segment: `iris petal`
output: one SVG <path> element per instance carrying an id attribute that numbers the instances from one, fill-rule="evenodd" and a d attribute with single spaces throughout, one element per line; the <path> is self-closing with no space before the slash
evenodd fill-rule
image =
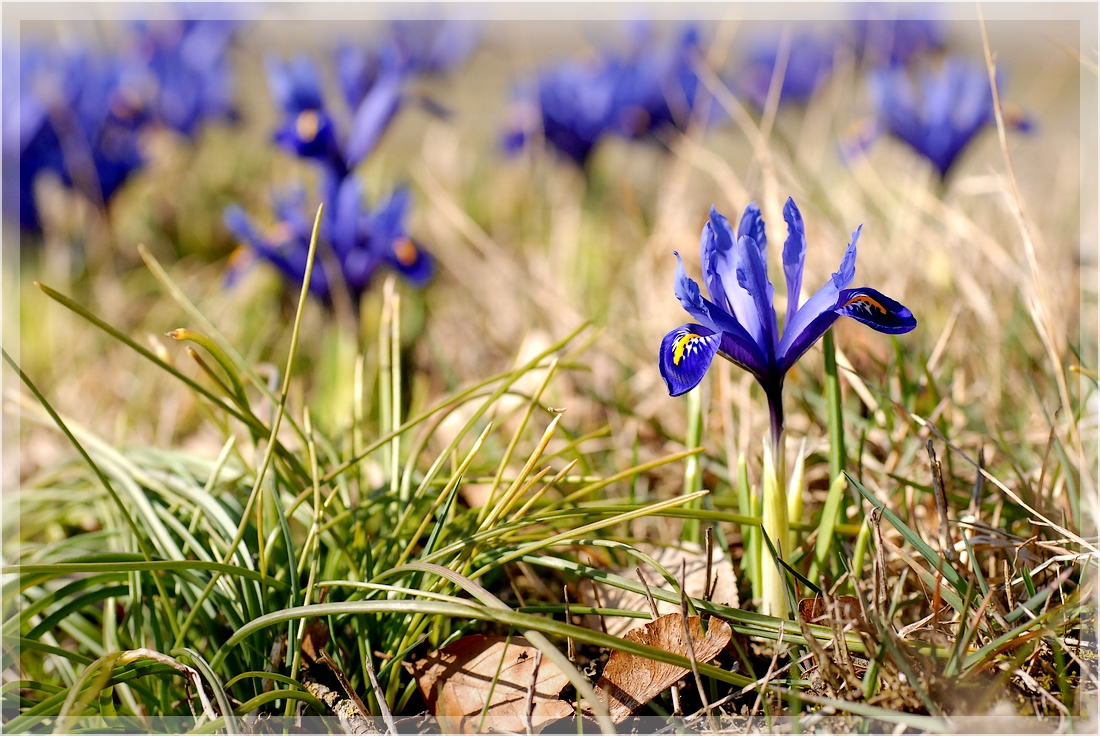
<path id="1" fill-rule="evenodd" d="M 404 221 L 411 203 L 408 189 L 403 186 L 394 190 L 386 202 L 382 204 L 374 215 L 371 227 L 377 232 L 384 233 L 394 237 L 404 231 Z"/>
<path id="2" fill-rule="evenodd" d="M 806 249 L 806 241 L 804 225 L 802 217 L 792 198 L 788 198 L 783 210 L 784 218 L 787 223 L 788 231 L 788 236 L 785 242 L 783 252 L 783 264 L 787 287 L 787 295 L 788 303 L 785 324 L 790 324 L 799 306 L 800 295 Z"/>
<path id="3" fill-rule="evenodd" d="M 836 312 L 841 315 L 850 317 L 879 331 L 888 334 L 904 334 L 916 328 L 916 321 L 911 311 L 903 305 L 872 288 L 865 288 L 847 289 L 840 293 Z"/>
<path id="4" fill-rule="evenodd" d="M 902 334 L 915 329 L 916 321 L 910 310 L 898 302 L 871 288 L 864 287 L 855 289 L 845 289 L 838 292 L 835 304 L 820 314 L 797 335 L 781 360 L 780 369 L 785 374 L 800 358 L 833 324 L 841 316 L 850 317 L 880 332 L 891 334 Z"/>
<path id="5" fill-rule="evenodd" d="M 433 277 L 435 270 L 435 258 L 407 236 L 401 236 L 392 240 L 388 256 L 392 266 L 414 285 L 419 287 L 424 285 Z"/>
<path id="6" fill-rule="evenodd" d="M 738 240 L 745 235 L 752 238 L 759 248 L 763 262 L 767 262 L 766 249 L 767 243 L 764 223 L 761 212 L 756 203 L 752 202 L 746 208 L 742 216 L 737 233 Z"/>
<path id="7" fill-rule="evenodd" d="M 719 230 L 713 226 L 711 221 L 704 225 L 701 236 L 701 261 L 704 283 L 712 300 L 728 312 L 734 313 L 724 285 L 723 277 L 725 273 L 732 273 L 732 268 L 727 268 L 726 263 L 732 264 L 733 260 L 732 253 L 728 253 L 733 246 L 732 237 L 719 237 Z M 712 209 L 711 220 L 718 214 Z"/>
<path id="8" fill-rule="evenodd" d="M 330 237 L 333 248 L 340 257 L 344 258 L 355 249 L 357 237 L 357 226 L 360 207 L 360 187 L 355 177 L 348 177 L 340 185 L 335 203 L 335 209 Z"/>
<path id="9" fill-rule="evenodd" d="M 676 328 L 667 334 L 662 341 L 659 361 L 660 371 L 671 396 L 679 396 L 689 391 L 699 384 L 718 351 L 722 339 L 720 334 L 698 324 L 687 324 Z"/>
<path id="10" fill-rule="evenodd" d="M 376 146 L 401 104 L 401 76 L 396 73 L 387 73 L 380 76 L 357 110 L 345 151 L 345 159 L 348 167 L 353 168 L 371 152 Z"/>
<path id="11" fill-rule="evenodd" d="M 299 284 L 304 280 L 308 255 L 308 238 L 304 243 L 297 234 L 291 234 L 291 239 L 277 247 L 267 241 L 240 207 L 233 205 L 226 209 L 223 216 L 224 223 L 234 237 L 277 268 L 288 278 Z M 309 287 L 312 293 L 326 303 L 330 303 L 330 288 L 321 263 L 315 260 Z"/>
<path id="12" fill-rule="evenodd" d="M 856 247 L 861 229 L 861 225 L 853 234 L 839 268 L 826 283 L 799 308 L 793 317 L 785 326 L 778 350 L 778 359 L 781 364 L 789 368 L 810 345 L 805 345 L 800 352 L 794 346 L 803 342 L 801 335 L 823 314 L 835 308 L 840 291 L 850 284 L 855 275 Z M 814 339 L 818 339 L 825 332 L 826 326 Z M 794 358 L 790 358 L 791 354 L 796 354 Z"/>
<path id="13" fill-rule="evenodd" d="M 756 341 L 736 318 L 714 303 L 702 297 L 698 285 L 686 275 L 679 254 L 675 253 L 678 262 L 675 292 L 677 297 L 686 311 L 711 331 L 725 333 L 725 342 L 729 345 L 728 356 L 732 361 L 757 375 L 767 375 L 769 364 L 765 353 L 759 347 Z"/>
<path id="14" fill-rule="evenodd" d="M 740 285 L 737 277 L 738 257 L 735 235 L 729 221 L 712 207 L 709 221 L 704 227 L 703 237 L 704 265 L 708 288 L 712 296 L 725 311 L 731 315 L 756 344 L 761 354 L 767 354 L 767 349 L 760 313 L 752 296 Z"/>
<path id="15" fill-rule="evenodd" d="M 743 236 L 738 239 L 736 272 L 738 284 L 752 298 L 758 321 L 759 332 L 757 336 L 757 343 L 766 355 L 774 357 L 777 346 L 777 324 L 773 305 L 774 291 L 767 275 L 766 264 L 761 257 L 761 252 L 754 240 L 748 236 Z"/>
<path id="16" fill-rule="evenodd" d="M 840 316 L 837 312 L 830 308 L 816 314 L 814 318 L 803 325 L 797 333 L 785 332 L 784 337 L 784 344 L 790 336 L 790 341 L 781 353 L 779 360 L 779 369 L 780 375 L 785 375 L 797 362 L 833 325 Z M 799 315 L 809 314 L 808 306 L 811 304 L 808 300 L 806 307 L 799 311 Z M 818 294 L 822 293 L 827 287 L 822 287 Z M 835 300 L 831 307 L 836 305 Z"/>

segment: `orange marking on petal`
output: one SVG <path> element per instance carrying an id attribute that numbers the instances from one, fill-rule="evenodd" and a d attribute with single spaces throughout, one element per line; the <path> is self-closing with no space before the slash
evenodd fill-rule
<path id="1" fill-rule="evenodd" d="M 869 296 L 865 295 L 856 295 L 849 300 L 842 306 L 847 307 L 857 303 L 866 304 L 879 311 L 884 315 L 888 315 L 888 310 L 884 307 L 876 300 Z"/>
<path id="2" fill-rule="evenodd" d="M 312 142 L 316 137 L 319 131 L 320 125 L 320 118 L 318 113 L 313 110 L 305 110 L 298 115 L 295 124 L 295 129 L 299 139 L 306 143 Z"/>
<path id="3" fill-rule="evenodd" d="M 409 237 L 403 237 L 396 240 L 393 245 L 393 250 L 397 259 L 401 265 L 410 268 L 416 264 L 419 258 L 419 254 L 415 245 Z"/>
<path id="4" fill-rule="evenodd" d="M 294 235 L 293 227 L 289 222 L 281 221 L 272 225 L 264 234 L 264 239 L 273 244 L 280 245 L 292 239 Z"/>
<path id="5" fill-rule="evenodd" d="M 228 266 L 230 270 L 236 270 L 243 267 L 251 260 L 252 254 L 250 249 L 244 246 L 238 246 L 230 255 L 228 259 Z"/>
<path id="6" fill-rule="evenodd" d="M 636 105 L 631 105 L 624 109 L 620 115 L 620 125 L 624 132 L 633 135 L 639 135 L 645 132 L 649 129 L 651 122 L 651 117 L 645 109 Z"/>

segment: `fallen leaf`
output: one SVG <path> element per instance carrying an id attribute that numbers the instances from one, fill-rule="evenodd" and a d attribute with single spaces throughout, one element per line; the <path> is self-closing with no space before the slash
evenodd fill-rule
<path id="1" fill-rule="evenodd" d="M 610 656 L 597 687 L 597 692 L 608 705 L 609 713 L 614 723 L 621 723 L 640 707 L 670 687 L 688 673 L 688 669 L 615 650 Z M 623 638 L 629 641 L 647 645 L 687 657 L 688 653 L 682 614 L 672 613 L 661 617 L 627 633 Z M 705 636 L 699 616 L 693 616 L 688 619 L 691 635 L 692 646 L 697 662 L 705 663 L 715 658 L 729 642 L 732 634 L 730 626 L 719 618 L 710 618 Z"/>
<path id="2" fill-rule="evenodd" d="M 405 667 L 416 680 L 430 712 L 440 719 L 440 728 L 446 733 L 484 732 L 488 729 L 524 733 L 527 727 L 526 713 L 528 688 L 536 675 L 535 666 L 539 651 L 522 637 L 485 636 L 476 634 L 466 636 L 412 664 L 405 663 Z M 549 659 L 541 658 L 533 699 L 531 723 L 536 730 L 550 722 L 574 714 L 574 706 L 557 698 L 569 680 Z M 482 709 L 486 710 L 485 723 L 481 724 Z"/>
<path id="3" fill-rule="evenodd" d="M 307 625 L 302 641 L 301 650 L 308 662 L 314 662 L 318 660 L 321 652 L 330 639 L 329 628 L 323 619 L 318 618 L 310 621 Z"/>
<path id="4" fill-rule="evenodd" d="M 823 598 L 819 597 L 802 599 L 798 604 L 799 615 L 808 623 L 823 625 L 831 625 L 831 614 Z M 839 621 L 842 625 L 853 620 L 861 620 L 859 602 L 854 596 L 842 595 L 833 598 L 837 607 Z"/>
<path id="5" fill-rule="evenodd" d="M 679 580 L 682 564 L 686 564 L 685 588 L 690 597 L 705 598 L 706 572 L 706 554 L 698 544 L 682 542 L 679 547 L 660 546 L 640 542 L 632 546 L 651 557 Z M 713 602 L 739 608 L 737 576 L 731 561 L 716 545 L 712 553 L 711 585 L 714 589 Z M 637 580 L 636 568 L 640 567 L 643 576 L 651 589 L 661 588 L 675 592 L 679 601 L 678 588 L 674 588 L 653 568 L 631 556 L 629 567 L 618 567 L 599 560 L 587 563 L 632 580 Z M 605 607 L 650 613 L 649 603 L 644 595 L 607 585 L 600 585 L 601 604 Z M 639 619 L 625 616 L 605 616 L 604 623 L 607 633 L 619 637 L 638 624 Z M 657 600 L 658 615 L 678 612 L 681 604 Z M 581 595 L 587 595 L 587 586 L 580 586 Z M 595 605 L 595 600 L 586 602 Z"/>

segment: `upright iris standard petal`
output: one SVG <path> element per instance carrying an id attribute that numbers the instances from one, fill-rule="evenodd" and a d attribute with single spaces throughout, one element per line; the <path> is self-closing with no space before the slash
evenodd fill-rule
<path id="1" fill-rule="evenodd" d="M 752 238 L 758 247 L 765 263 L 767 259 L 766 252 L 767 242 L 765 228 L 762 213 L 756 203 L 752 202 L 746 208 L 740 221 L 737 233 L 738 238 L 745 236 Z M 716 213 L 712 205 L 711 212 L 712 219 Z"/>
<path id="2" fill-rule="evenodd" d="M 347 177 L 340 186 L 334 204 L 334 210 L 332 216 L 328 218 L 332 225 L 328 232 L 331 244 L 338 257 L 345 258 L 355 249 L 359 227 L 361 190 L 358 180 L 354 177 Z"/>
<path id="3" fill-rule="evenodd" d="M 761 250 L 750 236 L 743 236 L 738 239 L 737 252 L 737 266 L 736 271 L 738 283 L 752 299 L 755 309 L 755 314 L 760 326 L 760 331 L 757 343 L 769 358 L 773 360 L 778 344 L 776 317 L 773 304 L 774 290 L 768 278 L 766 262 L 761 258 Z"/>
<path id="4" fill-rule="evenodd" d="M 972 139 L 984 128 L 995 121 L 992 92 L 985 66 L 957 57 L 948 57 L 938 68 L 922 70 L 916 78 L 901 66 L 877 70 L 869 76 L 870 90 L 876 106 L 880 127 L 906 143 L 931 162 L 944 179 Z M 1031 129 L 1030 119 L 1021 114 L 1013 114 L 1007 118 L 1018 129 L 1026 131 Z M 1001 87 L 999 76 L 996 83 Z"/>
<path id="5" fill-rule="evenodd" d="M 773 290 L 767 274 L 766 254 L 750 234 L 765 231 L 758 209 L 751 204 L 743 216 L 737 241 L 727 220 L 712 208 L 709 221 L 704 225 L 701 241 L 703 275 L 713 302 L 703 297 L 697 284 L 687 276 L 678 254 L 675 294 L 687 312 L 699 323 L 684 325 L 665 335 L 660 351 L 660 370 L 671 395 L 677 396 L 696 387 L 716 354 L 749 371 L 759 381 L 769 401 L 773 441 L 778 442 L 783 430 L 782 389 L 785 376 L 792 366 L 842 316 L 851 317 L 883 333 L 902 334 L 915 328 L 916 321 L 909 309 L 871 288 L 848 288 L 855 276 L 855 259 L 861 227 L 854 232 L 837 272 L 804 304 L 798 305 L 806 249 L 803 219 L 793 200 L 788 200 L 783 212 L 789 229 L 783 257 L 789 302 L 787 322 L 780 338 L 773 302 Z"/>
<path id="6" fill-rule="evenodd" d="M 709 222 L 705 224 L 702 238 L 703 260 L 708 290 L 713 298 L 739 323 L 755 344 L 762 355 L 767 353 L 768 348 L 765 341 L 763 325 L 753 298 L 745 288 L 740 285 L 737 276 L 737 240 L 728 220 L 711 206 Z M 720 301 L 724 296 L 725 302 Z"/>
<path id="7" fill-rule="evenodd" d="M 337 49 L 335 59 L 336 76 L 342 94 L 349 109 L 357 109 L 372 87 L 379 73 L 378 59 L 360 47 L 345 45 Z"/>
<path id="8" fill-rule="evenodd" d="M 779 345 L 779 355 L 786 355 L 792 352 L 791 346 L 797 337 L 806 331 L 810 324 L 821 315 L 835 307 L 839 293 L 851 283 L 855 276 L 855 264 L 858 240 L 861 230 L 861 226 L 852 234 L 852 239 L 846 250 L 839 268 L 825 284 L 801 306 L 789 323 L 785 325 L 783 335 Z"/>
<path id="9" fill-rule="evenodd" d="M 355 114 L 350 135 L 345 150 L 345 160 L 348 167 L 353 168 L 374 150 L 389 124 L 400 108 L 402 97 L 401 91 L 402 79 L 399 74 L 393 72 L 380 75 L 373 87 L 363 100 Z"/>
<path id="10" fill-rule="evenodd" d="M 663 338 L 660 350 L 660 371 L 671 396 L 679 396 L 689 391 L 699 384 L 718 351 L 723 336 L 699 324 L 685 324 L 671 331 Z"/>
<path id="11" fill-rule="evenodd" d="M 788 236 L 784 244 L 783 255 L 783 264 L 787 287 L 787 295 L 788 303 L 785 324 L 789 326 L 798 310 L 806 248 L 805 230 L 801 214 L 792 198 L 788 198 L 783 211 L 788 230 Z"/>

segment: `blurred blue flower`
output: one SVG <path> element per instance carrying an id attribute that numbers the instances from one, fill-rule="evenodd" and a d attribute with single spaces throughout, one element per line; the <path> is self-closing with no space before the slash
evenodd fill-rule
<path id="1" fill-rule="evenodd" d="M 803 104 L 808 102 L 832 72 L 835 48 L 835 42 L 807 33 L 801 33 L 794 36 L 790 42 L 779 102 Z M 738 76 L 738 88 L 759 110 L 764 108 L 780 54 L 782 44 L 780 38 L 756 39 L 750 48 L 748 60 Z"/>
<path id="2" fill-rule="evenodd" d="M 165 125 L 191 137 L 207 119 L 232 115 L 231 78 L 226 53 L 237 27 L 234 22 L 208 19 L 183 19 L 133 24 L 116 51 L 95 52 L 27 41 L 20 45 L 19 58 L 5 58 L 5 67 L 19 69 L 17 85 L 5 84 L 3 154 L 7 162 L 19 161 L 19 223 L 24 230 L 37 231 L 42 227 L 33 189 L 38 175 L 54 173 L 64 186 L 77 190 L 97 206 L 106 207 L 117 190 L 144 164 L 139 138 L 152 125 Z M 14 213 L 13 197 L 6 196 L 4 210 L 6 216 Z M 13 74 L 4 81 L 16 81 Z"/>
<path id="3" fill-rule="evenodd" d="M 945 31 L 943 23 L 937 16 L 936 9 L 925 3 L 894 5 L 875 3 L 860 4 L 858 12 L 861 16 L 853 21 L 852 28 L 854 35 L 856 56 L 876 65 L 906 65 L 918 55 L 941 49 L 944 44 Z"/>
<path id="4" fill-rule="evenodd" d="M 875 129 L 863 134 L 858 146 L 867 146 L 877 133 L 887 132 L 902 140 L 931 162 L 943 179 L 968 144 L 982 128 L 995 122 L 992 92 L 986 68 L 962 58 L 949 57 L 935 70 L 922 72 L 916 82 L 904 68 L 896 67 L 879 69 L 872 73 L 869 82 L 877 113 Z M 1032 128 L 1032 121 L 1014 108 L 1004 106 L 1006 124 L 1026 132 Z M 1003 86 L 998 76 L 998 93 Z"/>
<path id="5" fill-rule="evenodd" d="M 123 58 L 125 69 L 121 82 L 124 93 L 145 101 L 151 109 L 151 116 L 164 125 L 186 136 L 194 136 L 200 125 L 209 120 L 234 117 L 232 74 L 228 60 L 228 49 L 240 26 L 237 21 L 212 19 L 177 19 L 137 23 Z"/>
<path id="6" fill-rule="evenodd" d="M 482 24 L 473 20 L 445 19 L 423 19 L 419 20 L 396 20 L 391 23 L 389 38 L 383 42 L 384 54 L 392 54 L 395 67 L 404 74 L 437 74 L 451 71 L 464 63 L 480 41 L 483 29 Z"/>
<path id="7" fill-rule="evenodd" d="M 316 160 L 336 182 L 347 176 L 348 169 L 342 148 L 338 141 L 333 119 L 325 107 L 319 72 L 307 57 L 300 56 L 287 63 L 273 57 L 266 58 L 265 63 L 271 96 L 285 115 L 274 135 L 274 139 L 278 146 L 294 156 Z"/>
<path id="8" fill-rule="evenodd" d="M 650 33 L 636 33 L 629 53 L 619 54 L 606 49 L 599 59 L 590 62 L 570 60 L 540 70 L 535 83 L 518 87 L 509 110 L 503 141 L 505 151 L 513 155 L 526 145 L 540 132 L 550 145 L 580 166 L 584 165 L 598 141 L 607 134 L 634 139 L 652 136 L 663 128 L 685 130 L 697 101 L 698 80 L 692 68 L 692 58 L 698 52 L 698 37 L 695 29 L 687 28 L 674 45 L 662 46 L 653 42 Z"/>
<path id="9" fill-rule="evenodd" d="M 144 164 L 138 141 L 140 131 L 150 118 L 141 100 L 130 95 L 118 84 L 123 72 L 117 58 L 97 56 L 81 50 L 71 51 L 25 43 L 20 48 L 19 100 L 18 113 L 5 120 L 4 156 L 10 161 L 17 157 L 19 164 L 19 218 L 22 229 L 37 231 L 41 225 L 34 193 L 34 182 L 41 173 L 52 172 L 67 187 L 76 189 L 97 206 L 105 206 L 130 175 Z"/>
<path id="10" fill-rule="evenodd" d="M 556 149 L 579 165 L 583 166 L 600 137 L 607 131 L 609 121 L 612 117 L 615 77 L 606 70 L 579 62 L 567 62 L 545 70 L 539 75 L 536 101 L 520 100 L 513 103 L 511 127 L 506 134 L 505 147 L 510 152 L 514 152 L 529 142 L 539 126 L 546 141 Z"/>
<path id="11" fill-rule="evenodd" d="M 333 261 L 320 254 L 315 260 L 309 288 L 313 295 L 328 306 L 332 306 L 334 295 L 344 288 L 356 306 L 378 269 L 384 266 L 395 270 L 416 286 L 423 286 L 434 275 L 435 259 L 408 236 L 405 223 L 409 202 L 408 190 L 400 188 L 372 210 L 363 207 L 361 191 L 356 179 L 350 176 L 342 184 L 336 198 L 326 206 L 321 225 L 320 238 L 335 257 Z M 265 231 L 259 230 L 239 206 L 230 206 L 224 213 L 225 224 L 233 236 L 246 250 L 239 249 L 231 257 L 227 279 L 231 284 L 239 277 L 249 260 L 246 256 L 250 253 L 272 264 L 290 281 L 300 286 L 304 280 L 313 220 L 306 208 L 304 190 L 296 189 L 273 198 L 272 208 L 278 222 Z M 325 263 L 339 265 L 339 274 L 328 274 Z M 332 278 L 339 278 L 343 286 L 335 286 Z"/>
<path id="12" fill-rule="evenodd" d="M 916 321 L 909 309 L 872 288 L 848 288 L 855 276 L 856 245 L 861 227 L 854 232 L 837 272 L 806 303 L 799 305 L 807 242 L 802 217 L 792 198 L 783 207 L 788 233 L 782 256 L 788 299 L 784 330 L 781 336 L 773 303 L 774 291 L 767 274 L 767 253 L 764 223 L 757 205 L 748 205 L 735 234 L 728 220 L 711 207 L 709 222 L 703 228 L 701 243 L 703 279 L 711 299 L 703 297 L 696 282 L 687 277 L 678 253 L 675 292 L 682 306 L 697 322 L 679 326 L 663 337 L 659 357 L 660 370 L 671 396 L 678 396 L 697 386 L 717 354 L 750 372 L 765 390 L 771 412 L 772 435 L 776 448 L 783 431 L 782 387 L 787 373 L 799 359 L 842 316 L 848 316 L 886 334 L 902 334 L 915 328 Z"/>
<path id="13" fill-rule="evenodd" d="M 298 57 L 288 63 L 271 56 L 266 62 L 269 88 L 284 117 L 273 136 L 278 146 L 290 154 L 317 162 L 323 171 L 322 200 L 326 204 L 319 231 L 324 247 L 330 248 L 336 260 L 317 259 L 309 288 L 318 299 L 331 306 L 337 276 L 356 305 L 375 272 L 383 265 L 398 272 L 415 285 L 424 286 L 434 273 L 435 260 L 409 237 L 404 224 L 411 201 L 407 189 L 399 188 L 373 210 L 363 208 L 361 188 L 352 171 L 373 152 L 406 100 L 417 99 L 406 89 L 414 76 L 444 72 L 463 62 L 479 40 L 480 25 L 458 21 L 403 21 L 392 24 L 389 35 L 373 52 L 362 47 L 343 45 L 335 53 L 336 80 L 352 121 L 345 137 L 338 132 L 331 110 L 326 106 L 319 71 L 307 57 Z M 281 197 L 273 205 L 279 224 L 261 234 L 241 208 L 234 205 L 225 211 L 224 220 L 232 235 L 251 252 L 276 266 L 287 278 L 300 285 L 304 277 L 312 224 L 304 209 L 304 194 L 299 192 L 293 197 Z M 240 249 L 230 260 L 229 281 L 238 276 L 244 260 Z M 325 263 L 339 265 L 340 274 L 327 273 Z M 432 111 L 440 115 L 440 107 L 420 99 Z"/>

